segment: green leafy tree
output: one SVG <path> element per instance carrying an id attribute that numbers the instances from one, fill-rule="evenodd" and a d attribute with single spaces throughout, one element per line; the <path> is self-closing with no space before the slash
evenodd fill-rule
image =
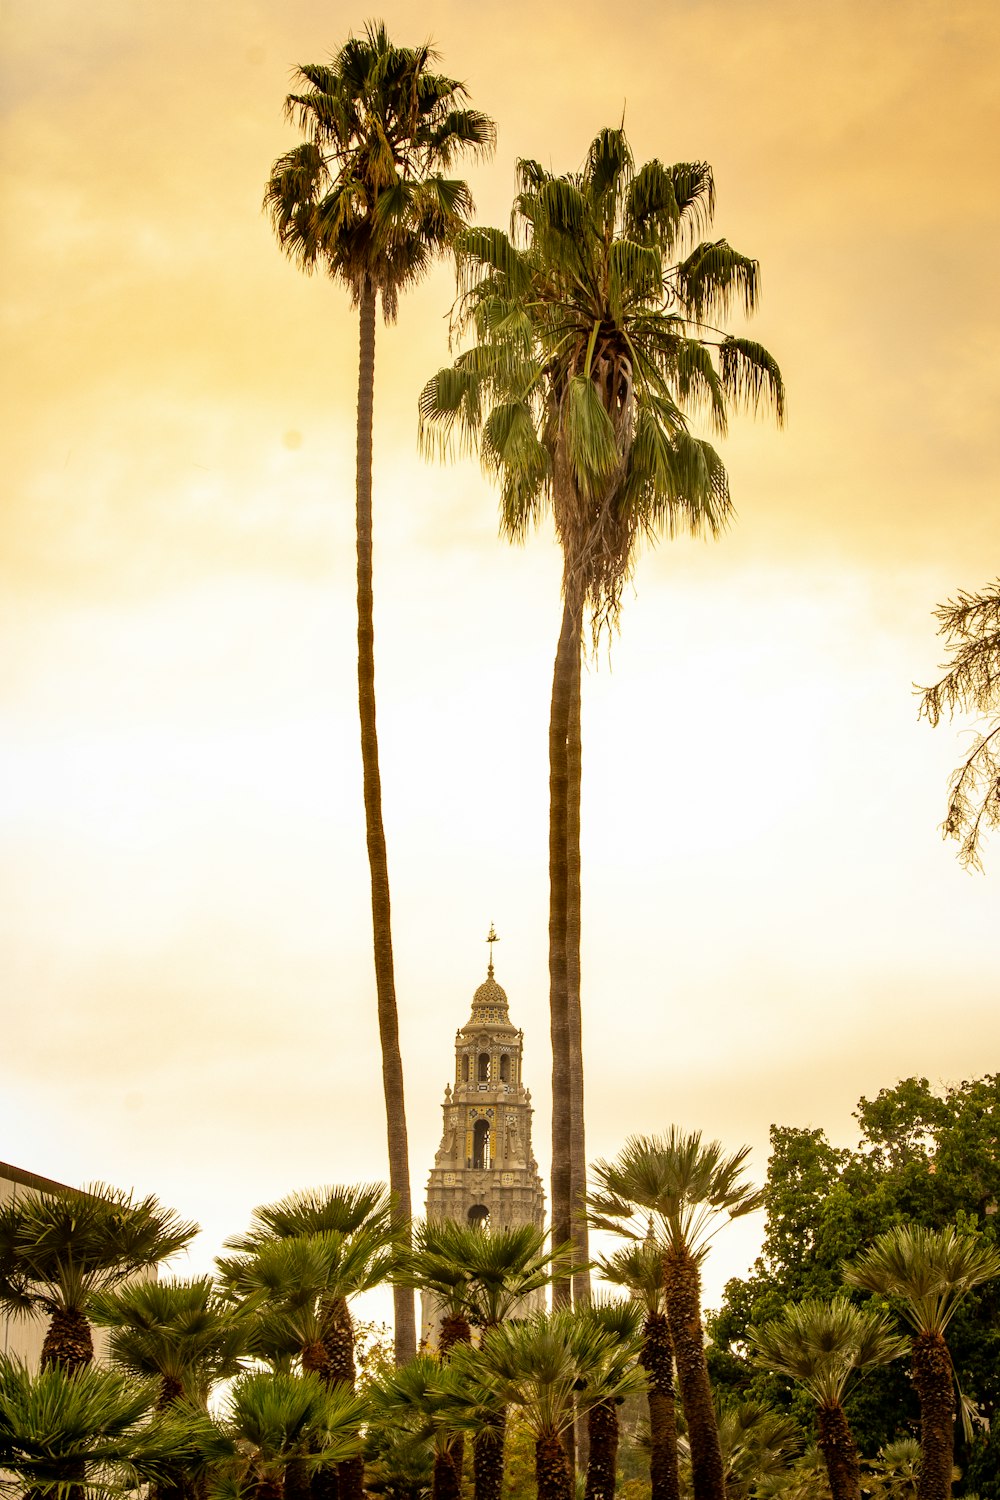
<path id="1" fill-rule="evenodd" d="M 372 545 L 372 432 L 376 307 L 379 298 L 385 319 L 395 319 L 400 293 L 418 280 L 464 222 L 473 204 L 466 182 L 444 176 L 463 151 L 483 153 L 493 148 L 494 126 L 487 116 L 466 106 L 466 91 L 459 81 L 431 70 L 437 56 L 428 46 L 405 48 L 391 44 L 383 25 L 370 24 L 363 37 L 350 37 L 329 63 L 304 65 L 297 70 L 298 88 L 286 98 L 286 115 L 297 121 L 306 139 L 274 162 L 263 200 L 282 250 L 307 273 L 320 268 L 346 286 L 360 321 L 356 491 L 357 515 L 358 676 L 366 831 L 371 878 L 375 972 L 388 1136 L 389 1174 L 400 1224 L 409 1224 L 411 1205 L 404 1091 L 392 953 L 388 867 L 383 821 L 375 710 Z M 400 1286 L 395 1293 L 396 1358 L 402 1363 L 416 1352 L 413 1296 Z"/>
<path id="2" fill-rule="evenodd" d="M 88 1313 L 93 1297 L 158 1264 L 185 1246 L 198 1233 L 198 1225 L 182 1219 L 151 1196 L 140 1199 L 99 1183 L 86 1190 L 19 1196 L 0 1206 L 0 1304 L 16 1315 L 45 1314 L 49 1320 L 42 1351 L 42 1363 L 72 1370 L 92 1362 L 93 1343 Z"/>
<path id="3" fill-rule="evenodd" d="M 700 1265 L 716 1232 L 726 1223 L 758 1209 L 763 1196 L 746 1181 L 744 1174 L 749 1147 L 726 1156 L 719 1141 L 703 1142 L 700 1132 L 685 1133 L 674 1127 L 660 1137 L 631 1137 L 614 1161 L 598 1160 L 592 1172 L 600 1190 L 589 1197 L 593 1223 L 643 1243 L 648 1235 L 648 1214 L 656 1219 L 663 1256 L 664 1293 L 678 1381 L 691 1451 L 692 1479 L 695 1500 L 725 1500 L 724 1472 L 706 1359 L 701 1314 Z"/>
<path id="4" fill-rule="evenodd" d="M 758 266 L 723 241 L 693 243 L 712 219 L 715 186 L 707 163 L 646 164 L 637 169 L 623 131 L 606 129 L 595 138 L 580 172 L 557 177 L 532 160 L 519 161 L 512 236 L 492 227 L 464 231 L 455 242 L 461 294 L 455 324 L 474 343 L 427 383 L 420 401 L 423 442 L 445 450 L 453 433 L 478 450 L 483 466 L 501 485 L 501 529 L 517 540 L 550 508 L 563 557 L 563 613 L 554 666 L 549 724 L 550 1006 L 553 1061 L 552 1214 L 555 1241 L 572 1243 L 579 1268 L 588 1261 L 584 1203 L 586 1188 L 580 995 L 580 677 L 586 615 L 596 637 L 615 618 L 642 539 L 679 529 L 716 534 L 731 515 L 727 474 L 713 446 L 690 433 L 689 413 L 703 411 L 716 431 L 723 433 L 733 404 L 768 405 L 783 414 L 784 389 L 776 363 L 760 344 L 717 330 L 734 303 L 748 315 L 757 304 Z M 557 1306 L 571 1300 L 568 1271 L 553 1287 Z M 580 1268 L 576 1296 L 587 1299 L 586 1272 Z"/>
<path id="5" fill-rule="evenodd" d="M 912 1375 L 921 1411 L 921 1460 L 917 1500 L 950 1500 L 954 1462 L 955 1374 L 945 1334 L 960 1304 L 978 1285 L 1000 1277 L 1000 1251 L 977 1236 L 958 1233 L 953 1227 L 932 1231 L 920 1225 L 898 1225 L 884 1234 L 844 1272 L 849 1284 L 898 1300 L 904 1318 L 913 1328 Z"/>
<path id="6" fill-rule="evenodd" d="M 749 1360 L 747 1330 L 780 1315 L 786 1304 L 813 1298 L 828 1300 L 842 1293 L 842 1263 L 855 1258 L 896 1223 L 919 1224 L 933 1230 L 956 1224 L 977 1229 L 986 1241 L 996 1245 L 1000 1194 L 1000 1076 L 992 1075 L 934 1091 L 925 1079 L 911 1078 L 860 1101 L 856 1115 L 861 1136 L 856 1150 L 833 1147 L 820 1130 L 773 1127 L 765 1191 L 766 1226 L 762 1253 L 748 1277 L 728 1283 L 722 1307 L 707 1319 L 712 1383 L 730 1399 L 747 1395 L 790 1409 L 808 1428 L 812 1413 L 772 1375 L 756 1370 Z M 959 1432 L 958 1462 L 969 1484 L 984 1493 L 1000 1488 L 1000 1439 L 995 1418 L 1000 1408 L 1000 1286 L 990 1282 L 971 1292 L 956 1312 L 949 1329 L 949 1345 L 962 1388 L 991 1427 L 977 1425 L 971 1443 Z M 844 1407 L 862 1455 L 872 1459 L 879 1449 L 918 1431 L 920 1416 L 914 1389 L 902 1361 L 872 1370 L 848 1395 Z"/>
<path id="7" fill-rule="evenodd" d="M 986 715 L 1000 710 L 1000 578 L 977 594 L 963 592 L 934 611 L 950 657 L 946 673 L 936 684 L 921 691 L 920 713 L 935 727 L 946 712 L 952 718 L 956 711 Z M 976 735 L 971 749 L 952 776 L 943 833 L 959 842 L 959 858 L 966 867 L 981 869 L 981 849 L 984 831 L 1000 826 L 1000 718 Z"/>
<path id="8" fill-rule="evenodd" d="M 818 1411 L 819 1445 L 824 1456 L 833 1500 L 861 1500 L 861 1471 L 857 1448 L 844 1409 L 844 1398 L 853 1379 L 865 1369 L 890 1362 L 905 1352 L 908 1344 L 894 1331 L 890 1314 L 854 1307 L 844 1296 L 829 1302 L 812 1299 L 787 1307 L 782 1315 L 758 1329 L 749 1329 L 749 1344 L 756 1364 L 800 1383 L 813 1399 Z"/>

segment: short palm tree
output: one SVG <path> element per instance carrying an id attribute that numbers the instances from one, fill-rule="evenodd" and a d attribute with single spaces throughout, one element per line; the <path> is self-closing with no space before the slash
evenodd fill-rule
<path id="1" fill-rule="evenodd" d="M 182 1219 L 151 1196 L 138 1200 L 128 1194 L 98 1183 L 87 1190 L 67 1190 L 54 1194 L 32 1194 L 13 1199 L 0 1206 L 0 1305 L 23 1316 L 40 1311 L 50 1318 L 42 1350 L 42 1364 L 75 1369 L 92 1361 L 93 1344 L 88 1314 L 92 1297 L 148 1270 L 183 1248 L 198 1232 L 198 1225 Z"/>
<path id="2" fill-rule="evenodd" d="M 679 1500 L 678 1446 L 672 1345 L 665 1306 L 662 1250 L 649 1235 L 642 1243 L 628 1245 L 596 1262 L 602 1276 L 611 1283 L 627 1288 L 645 1311 L 639 1361 L 645 1372 L 649 1415 L 651 1500 Z"/>
<path id="3" fill-rule="evenodd" d="M 717 1420 L 726 1478 L 727 1500 L 744 1500 L 759 1494 L 761 1485 L 787 1475 L 791 1464 L 802 1450 L 801 1430 L 794 1419 L 757 1401 L 746 1400 L 717 1408 Z M 687 1448 L 686 1440 L 682 1440 L 682 1450 Z"/>
<path id="4" fill-rule="evenodd" d="M 859 1308 L 843 1297 L 827 1302 L 812 1298 L 786 1308 L 781 1316 L 758 1328 L 750 1327 L 747 1337 L 755 1364 L 796 1381 L 810 1394 L 818 1408 L 819 1444 L 825 1459 L 833 1500 L 861 1500 L 861 1478 L 858 1452 L 843 1405 L 852 1381 L 864 1370 L 887 1363 L 906 1352 L 907 1342 L 894 1331 L 890 1314 Z"/>
<path id="5" fill-rule="evenodd" d="M 902 1316 L 912 1327 L 912 1376 L 921 1411 L 921 1461 L 917 1500 L 950 1500 L 954 1451 L 954 1368 L 944 1335 L 958 1307 L 975 1287 L 1000 1275 L 1000 1251 L 976 1235 L 959 1233 L 954 1226 L 936 1230 L 916 1225 L 898 1225 L 881 1235 L 853 1264 L 844 1268 L 847 1283 L 898 1300 Z"/>
<path id="6" fill-rule="evenodd" d="M 210 1276 L 194 1279 L 131 1283 L 94 1297 L 90 1314 L 95 1323 L 110 1329 L 108 1351 L 113 1364 L 135 1377 L 160 1379 L 158 1405 L 161 1409 L 181 1399 L 205 1409 L 213 1385 L 240 1372 L 252 1337 L 252 1322 L 243 1309 L 235 1306 L 218 1291 Z"/>
<path id="7" fill-rule="evenodd" d="M 52 1363 L 36 1373 L 0 1354 L 0 1492 L 64 1500 L 82 1500 L 85 1494 L 118 1494 L 166 1479 L 181 1463 L 191 1469 L 196 1464 L 199 1439 L 209 1423 L 190 1414 L 182 1420 L 155 1411 L 158 1389 L 156 1381 L 139 1381 L 117 1372 L 82 1365 L 70 1372 Z"/>
<path id="8" fill-rule="evenodd" d="M 432 1356 L 419 1354 L 415 1360 L 393 1372 L 388 1372 L 375 1382 L 370 1389 L 374 1421 L 389 1426 L 397 1439 L 406 1434 L 416 1443 L 425 1446 L 433 1454 L 431 1500 L 461 1500 L 461 1439 L 449 1410 L 453 1389 L 448 1369 Z"/>
<path id="9" fill-rule="evenodd" d="M 218 1466 L 209 1485 L 209 1495 L 224 1500 L 290 1500 L 295 1489 L 295 1500 L 305 1500 L 311 1476 L 329 1471 L 361 1450 L 360 1431 L 368 1406 L 343 1387 L 331 1389 L 313 1374 L 295 1376 L 281 1372 L 243 1374 L 233 1383 L 218 1425 L 235 1449 L 230 1462 Z"/>
<path id="10" fill-rule="evenodd" d="M 538 1500 L 573 1500 L 573 1477 L 563 1438 L 573 1425 L 577 1414 L 586 1415 L 590 1407 L 637 1388 L 641 1379 L 633 1368 L 621 1369 L 619 1352 L 614 1337 L 568 1312 L 508 1322 L 486 1332 L 475 1362 L 481 1381 L 506 1405 L 518 1409 L 534 1439 Z M 463 1364 L 472 1361 L 472 1355 L 462 1351 Z"/>
<path id="11" fill-rule="evenodd" d="M 501 485 L 501 529 L 517 540 L 551 507 L 563 559 L 563 614 L 554 665 L 549 728 L 550 820 L 549 971 L 553 1059 L 552 1214 L 555 1241 L 572 1241 L 579 1266 L 587 1264 L 580 960 L 580 675 L 585 616 L 589 612 L 594 633 L 614 621 L 642 539 L 683 529 L 716 534 L 731 512 L 726 472 L 713 446 L 689 432 L 689 413 L 702 410 L 719 433 L 733 404 L 771 405 L 781 418 L 785 394 L 778 366 L 761 345 L 717 329 L 734 301 L 748 314 L 757 301 L 758 266 L 724 242 L 692 243 L 713 217 L 715 185 L 707 163 L 647 164 L 637 169 L 623 130 L 605 129 L 595 138 L 580 172 L 556 177 L 533 160 L 519 161 L 512 236 L 493 228 L 466 230 L 456 240 L 460 293 L 455 322 L 475 343 L 427 383 L 420 401 L 423 441 L 430 451 L 445 449 L 452 434 L 478 450 L 483 466 Z M 569 1300 L 568 1276 L 553 1288 L 557 1305 Z M 583 1270 L 577 1291 L 586 1300 Z"/>
<path id="12" fill-rule="evenodd" d="M 624 1399 L 622 1382 L 627 1375 L 634 1375 L 641 1356 L 643 1309 L 638 1302 L 621 1298 L 596 1297 L 575 1312 L 576 1319 L 608 1337 L 610 1344 L 606 1364 L 595 1367 L 587 1381 L 592 1395 L 601 1396 L 586 1409 L 588 1448 L 585 1482 L 585 1500 L 614 1500 L 620 1431 L 618 1411 Z M 600 1394 L 602 1385 L 608 1394 Z"/>
<path id="13" fill-rule="evenodd" d="M 744 1180 L 747 1146 L 728 1156 L 718 1141 L 703 1142 L 700 1132 L 684 1133 L 672 1126 L 665 1136 L 631 1137 L 614 1161 L 600 1160 L 592 1169 L 600 1190 L 590 1196 L 591 1222 L 640 1243 L 647 1239 L 649 1214 L 657 1221 L 663 1254 L 664 1293 L 679 1387 L 691 1448 L 694 1500 L 725 1500 L 724 1472 L 705 1354 L 701 1316 L 700 1265 L 716 1232 L 726 1223 L 760 1208 L 764 1196 Z"/>
<path id="14" fill-rule="evenodd" d="M 360 338 L 356 473 L 359 709 L 367 841 L 371 880 L 375 972 L 388 1136 L 389 1175 L 399 1223 L 408 1225 L 411 1215 L 408 1151 L 391 936 L 389 886 L 376 727 L 372 563 L 372 436 L 376 303 L 380 296 L 384 318 L 395 319 L 400 292 L 416 282 L 464 221 L 473 204 L 466 183 L 443 175 L 462 151 L 487 152 L 496 136 L 489 117 L 465 106 L 466 91 L 460 81 L 432 71 L 435 55 L 429 47 L 403 48 L 391 44 L 383 25 L 369 25 L 363 37 L 350 37 L 329 64 L 305 65 L 296 70 L 299 87 L 286 98 L 286 116 L 297 120 L 306 139 L 274 162 L 263 200 L 281 247 L 306 272 L 321 269 L 345 285 L 360 316 Z M 417 1351 L 413 1296 L 401 1286 L 395 1290 L 396 1358 L 402 1363 Z"/>
<path id="15" fill-rule="evenodd" d="M 545 1232 L 528 1225 L 494 1229 L 436 1219 L 418 1229 L 412 1255 L 401 1257 L 397 1274 L 411 1284 L 432 1292 L 449 1312 L 449 1352 L 465 1341 L 464 1333 L 471 1325 L 487 1332 L 524 1311 L 526 1299 L 552 1282 L 553 1266 L 561 1251 L 547 1249 Z M 502 1411 L 490 1411 L 476 1427 L 473 1445 L 476 1500 L 499 1500 L 502 1482 L 505 1427 Z"/>

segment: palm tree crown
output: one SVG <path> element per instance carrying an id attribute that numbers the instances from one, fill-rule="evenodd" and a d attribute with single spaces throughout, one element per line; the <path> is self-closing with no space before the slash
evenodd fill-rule
<path id="1" fill-rule="evenodd" d="M 363 37 L 350 37 L 330 63 L 297 68 L 299 89 L 286 97 L 286 116 L 297 121 L 307 139 L 275 162 L 263 200 L 282 248 L 307 272 L 320 266 L 346 284 L 356 305 L 368 284 L 381 294 L 384 315 L 395 318 L 400 291 L 417 280 L 472 208 L 467 183 L 443 176 L 461 152 L 487 153 L 495 142 L 495 127 L 485 114 L 465 106 L 466 91 L 461 81 L 430 71 L 437 54 L 428 46 L 409 48 L 392 45 L 382 24 L 369 24 Z"/>

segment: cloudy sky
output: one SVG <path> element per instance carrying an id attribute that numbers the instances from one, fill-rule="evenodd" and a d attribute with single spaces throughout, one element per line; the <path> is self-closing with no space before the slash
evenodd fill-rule
<path id="1" fill-rule="evenodd" d="M 352 478 L 357 326 L 342 290 L 285 262 L 259 209 L 269 163 L 295 139 L 280 111 L 293 64 L 322 60 L 370 17 L 334 1 L 1 0 L 3 491 L 0 532 L 0 1158 L 70 1183 L 100 1179 L 158 1194 L 204 1224 L 199 1266 L 259 1203 L 296 1187 L 386 1174 L 355 707 Z M 939 833 L 947 781 L 970 727 L 918 723 L 912 684 L 931 681 L 942 658 L 931 608 L 999 572 L 998 11 L 992 0 L 697 0 L 546 7 L 393 2 L 379 12 L 400 44 L 427 40 L 499 125 L 495 161 L 468 169 L 481 222 L 507 223 L 518 155 L 573 170 L 599 128 L 624 120 L 637 158 L 710 160 L 719 192 L 715 231 L 762 262 L 763 295 L 755 333 L 779 358 L 789 390 L 788 428 L 738 421 L 724 444 L 739 520 L 721 543 L 665 543 L 642 560 L 612 649 L 591 663 L 584 687 L 584 994 L 591 1157 L 674 1121 L 752 1148 L 762 1178 L 771 1122 L 817 1126 L 850 1143 L 856 1100 L 913 1073 L 953 1082 L 1000 1066 L 996 840 L 983 877 L 964 873 Z M 558 556 L 547 528 L 518 550 L 497 539 L 496 499 L 473 462 L 432 468 L 416 456 L 416 394 L 445 359 L 453 273 L 440 265 L 377 338 L 376 605 L 380 731 L 413 1180 L 418 1203 L 439 1136 L 442 1089 L 496 921 L 497 971 L 525 1037 L 540 1166 L 547 1173 L 546 734 L 549 679 L 560 611 Z M 749 1223 L 719 1242 L 709 1288 L 752 1258 L 761 1227 Z"/>

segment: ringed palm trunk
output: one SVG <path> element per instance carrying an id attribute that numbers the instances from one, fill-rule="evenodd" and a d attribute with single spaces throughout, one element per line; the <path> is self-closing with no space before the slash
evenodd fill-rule
<path id="1" fill-rule="evenodd" d="M 500 1416 L 490 1421 L 475 1434 L 473 1441 L 473 1486 L 474 1500 L 501 1500 L 504 1472 L 504 1452 L 506 1429 L 506 1417 Z"/>
<path id="2" fill-rule="evenodd" d="M 52 1367 L 59 1368 L 71 1373 L 93 1362 L 93 1345 L 90 1324 L 83 1312 L 76 1308 L 59 1308 L 52 1313 L 45 1336 L 41 1356 L 42 1368 Z"/>
<path id="3" fill-rule="evenodd" d="M 538 1500 L 572 1500 L 574 1486 L 571 1465 L 562 1442 L 556 1433 L 546 1433 L 536 1439 L 535 1454 L 537 1493 Z"/>
<path id="4" fill-rule="evenodd" d="M 408 1226 L 412 1216 L 402 1062 L 400 1052 L 391 937 L 390 902 L 386 845 L 383 824 L 376 723 L 372 566 L 372 439 L 376 290 L 367 278 L 360 299 L 360 321 L 356 488 L 357 538 L 358 679 L 365 818 L 370 872 L 377 1005 L 387 1125 L 390 1188 L 395 1198 L 395 1214 L 400 1225 Z M 395 1359 L 398 1367 L 416 1356 L 415 1296 L 412 1290 L 397 1285 L 393 1287 Z"/>
<path id="5" fill-rule="evenodd" d="M 826 1465 L 833 1500 L 861 1500 L 859 1456 L 843 1408 L 839 1406 L 819 1406 L 818 1440 Z"/>
<path id="6" fill-rule="evenodd" d="M 921 1458 L 917 1492 L 918 1500 L 950 1500 L 952 1492 L 952 1473 L 954 1453 L 954 1427 L 955 1407 L 952 1364 L 945 1340 L 939 1333 L 921 1332 L 914 1337 L 912 1379 L 919 1401 L 921 1417 Z"/>
<path id="7" fill-rule="evenodd" d="M 650 1313 L 644 1322 L 644 1339 L 640 1359 L 647 1378 L 651 1449 L 650 1456 L 651 1500 L 680 1500 L 675 1395 L 673 1375 L 673 1353 L 667 1318 L 663 1313 Z"/>
<path id="8" fill-rule="evenodd" d="M 471 1344 L 472 1340 L 471 1326 L 463 1313 L 452 1313 L 443 1317 L 439 1333 L 438 1350 L 441 1360 L 445 1361 L 449 1358 L 451 1349 L 460 1343 Z M 465 1442 L 463 1434 L 457 1434 L 450 1443 L 449 1451 L 461 1485 L 465 1454 Z"/>
<path id="9" fill-rule="evenodd" d="M 579 665 L 579 627 L 574 625 L 574 611 L 568 578 L 565 582 L 566 597 L 553 672 L 549 732 L 549 863 L 550 885 L 549 924 L 550 1029 L 552 1053 L 552 1146 L 551 1191 L 552 1236 L 554 1245 L 564 1244 L 572 1238 L 572 1111 L 568 997 L 567 913 L 568 909 L 568 843 L 569 789 L 567 748 L 574 667 Z M 557 1262 L 552 1284 L 552 1310 L 571 1306 L 572 1296 L 570 1269 Z"/>
<path id="10" fill-rule="evenodd" d="M 664 1255 L 664 1294 L 682 1404 L 688 1428 L 692 1468 L 693 1500 L 726 1500 L 724 1469 L 705 1355 L 700 1306 L 700 1276 L 696 1262 L 686 1248 L 669 1248 Z"/>
<path id="11" fill-rule="evenodd" d="M 321 1376 L 328 1385 L 344 1384 L 352 1393 L 355 1389 L 356 1377 L 353 1322 L 346 1299 L 341 1297 L 331 1300 L 324 1319 L 323 1344 L 326 1360 Z M 319 1483 L 316 1487 L 324 1500 L 331 1500 L 335 1494 L 337 1500 L 362 1500 L 364 1493 L 364 1458 L 358 1455 L 338 1463 L 335 1470 L 323 1470 L 316 1476 Z M 336 1479 L 335 1490 L 330 1482 L 335 1472 Z"/>
<path id="12" fill-rule="evenodd" d="M 581 787 L 582 776 L 581 677 L 582 640 L 578 634 L 571 670 L 566 743 L 567 787 L 567 821 L 566 958 L 570 1110 L 570 1179 L 572 1236 L 577 1267 L 572 1280 L 574 1306 L 584 1305 L 590 1301 L 589 1234 L 586 1213 L 586 1162 L 581 993 Z M 575 621 L 579 633 L 581 621 Z M 572 628 L 572 617 L 567 623 Z"/>
<path id="13" fill-rule="evenodd" d="M 612 1500 L 615 1494 L 617 1458 L 619 1443 L 619 1425 L 617 1405 L 614 1400 L 604 1400 L 591 1407 L 587 1414 L 588 1452 L 586 1469 L 585 1500 Z"/>

